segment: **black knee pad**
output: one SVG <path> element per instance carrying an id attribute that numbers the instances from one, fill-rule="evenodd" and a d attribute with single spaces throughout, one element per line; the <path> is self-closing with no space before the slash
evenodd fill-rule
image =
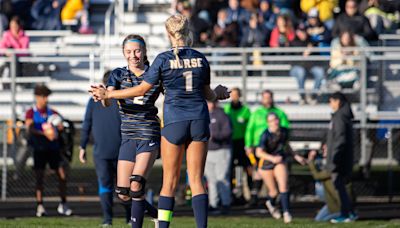
<path id="1" fill-rule="evenodd" d="M 119 187 L 117 186 L 115 190 L 116 193 L 120 195 L 129 196 L 130 196 L 130 188 L 128 187 Z"/>
<path id="2" fill-rule="evenodd" d="M 142 197 L 145 193 L 145 190 L 146 180 L 143 176 L 137 175 L 131 175 L 130 180 L 130 182 L 134 182 L 133 181 L 140 183 L 141 187 L 139 191 L 133 191 L 129 189 L 129 191 L 130 197 L 134 198 L 138 198 Z"/>

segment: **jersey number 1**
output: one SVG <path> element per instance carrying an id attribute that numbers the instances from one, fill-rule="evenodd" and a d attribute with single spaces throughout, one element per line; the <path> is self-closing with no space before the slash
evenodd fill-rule
<path id="1" fill-rule="evenodd" d="M 185 71 L 187 72 L 183 72 L 183 76 L 185 79 L 185 88 L 187 92 L 192 92 L 193 90 L 193 76 L 192 71 Z"/>

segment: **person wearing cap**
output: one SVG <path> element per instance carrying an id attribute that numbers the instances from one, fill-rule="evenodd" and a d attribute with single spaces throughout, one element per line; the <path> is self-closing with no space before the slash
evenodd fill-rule
<path id="1" fill-rule="evenodd" d="M 311 10 L 316 9 L 320 12 L 318 15 L 318 17 L 322 23 L 324 23 L 331 30 L 333 26 L 335 21 L 334 20 L 334 10 L 336 6 L 337 8 L 338 2 L 339 1 L 325 0 L 312 1 L 310 0 L 301 0 L 300 5 L 301 10 L 305 13 L 309 14 Z"/>
<path id="2" fill-rule="evenodd" d="M 25 123 L 28 133 L 28 143 L 33 149 L 34 168 L 36 180 L 36 184 L 35 188 L 37 205 L 36 217 L 41 217 L 47 214 L 43 204 L 43 190 L 44 172 L 47 164 L 49 164 L 50 168 L 55 171 L 59 182 L 59 194 L 61 201 L 57 209 L 58 213 L 64 215 L 68 216 L 72 215 L 72 210 L 66 205 L 66 188 L 67 190 L 66 171 L 62 165 L 62 161 L 60 149 L 60 144 L 58 138 L 58 133 L 63 130 L 62 121 L 56 121 L 59 123 L 52 123 L 47 120 L 50 119 L 57 119 L 58 113 L 48 106 L 48 96 L 53 92 L 45 85 L 39 84 L 34 87 L 35 105 L 27 111 L 25 117 Z"/>

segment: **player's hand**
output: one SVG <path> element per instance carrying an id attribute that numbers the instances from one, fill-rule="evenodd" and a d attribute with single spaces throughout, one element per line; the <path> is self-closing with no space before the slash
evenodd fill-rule
<path id="1" fill-rule="evenodd" d="M 224 86 L 220 85 L 218 85 L 214 90 L 214 91 L 216 95 L 218 100 L 222 100 L 226 99 L 230 97 L 230 91 L 228 91 L 228 88 Z"/>
<path id="2" fill-rule="evenodd" d="M 107 99 L 107 91 L 105 87 L 103 85 L 99 84 L 100 85 L 91 85 L 91 90 L 90 88 L 89 92 L 92 96 L 95 102 Z"/>
<path id="3" fill-rule="evenodd" d="M 314 161 L 315 157 L 316 157 L 317 153 L 315 150 L 311 150 L 308 154 L 308 162 L 310 162 Z"/>
<path id="4" fill-rule="evenodd" d="M 301 156 L 296 154 L 294 157 L 294 158 L 299 164 L 303 165 L 307 164 L 306 159 L 305 158 Z"/>
<path id="5" fill-rule="evenodd" d="M 82 148 L 80 148 L 79 155 L 79 159 L 81 163 L 85 164 L 87 160 L 86 159 L 86 150 Z"/>
<path id="6" fill-rule="evenodd" d="M 282 162 L 283 161 L 283 157 L 278 155 L 276 157 L 275 155 L 272 162 L 275 164 L 278 164 Z"/>

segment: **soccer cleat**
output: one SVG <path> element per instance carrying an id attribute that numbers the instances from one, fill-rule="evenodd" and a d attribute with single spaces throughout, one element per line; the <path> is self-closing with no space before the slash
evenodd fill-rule
<path id="1" fill-rule="evenodd" d="M 37 207 L 36 216 L 39 217 L 46 216 L 47 214 L 47 213 L 43 205 L 41 204 L 40 203 Z"/>
<path id="2" fill-rule="evenodd" d="M 292 217 L 290 213 L 288 212 L 284 212 L 283 215 L 283 220 L 285 224 L 291 223 L 292 221 Z"/>
<path id="3" fill-rule="evenodd" d="M 277 208 L 273 206 L 271 202 L 268 199 L 265 204 L 268 210 L 272 217 L 276 219 L 280 219 L 281 218 L 281 214 Z"/>
<path id="4" fill-rule="evenodd" d="M 104 223 L 99 226 L 101 227 L 112 227 L 112 224 L 110 223 Z"/>
<path id="5" fill-rule="evenodd" d="M 356 213 L 353 212 L 349 214 L 349 217 L 351 221 L 355 221 L 358 220 L 359 217 L 358 216 Z"/>
<path id="6" fill-rule="evenodd" d="M 158 219 L 151 219 L 152 222 L 154 222 L 154 228 L 159 228 L 159 223 Z"/>
<path id="7" fill-rule="evenodd" d="M 348 223 L 352 221 L 350 217 L 338 216 L 340 217 L 335 218 L 330 220 L 330 222 L 335 224 L 338 223 Z"/>
<path id="8" fill-rule="evenodd" d="M 72 211 L 66 204 L 60 203 L 58 206 L 57 210 L 59 214 L 63 215 L 70 216 L 72 215 Z"/>

